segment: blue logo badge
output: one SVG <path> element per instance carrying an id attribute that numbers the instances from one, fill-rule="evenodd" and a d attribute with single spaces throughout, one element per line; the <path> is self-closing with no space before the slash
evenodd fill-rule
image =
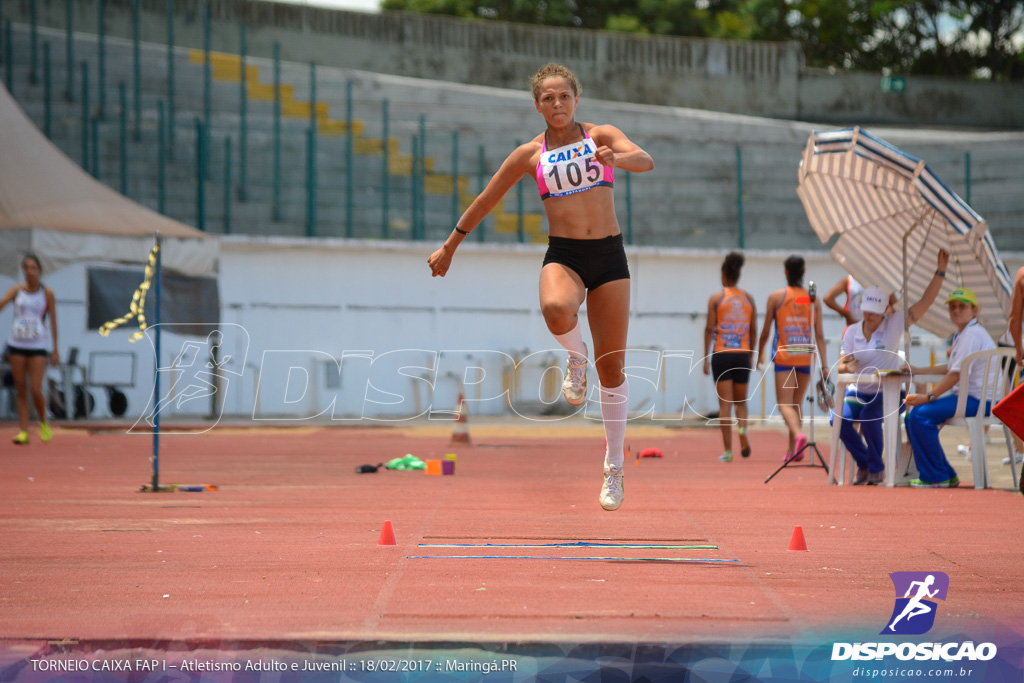
<path id="1" fill-rule="evenodd" d="M 944 572 L 896 572 L 889 574 L 895 589 L 896 598 L 893 613 L 881 634 L 921 635 L 930 630 L 934 623 L 938 605 L 937 601 L 946 599 L 949 586 L 949 578 Z"/>

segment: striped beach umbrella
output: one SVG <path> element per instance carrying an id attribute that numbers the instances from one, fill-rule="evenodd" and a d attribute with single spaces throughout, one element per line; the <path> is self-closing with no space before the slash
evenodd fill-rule
<path id="1" fill-rule="evenodd" d="M 1013 283 L 987 230 L 987 222 L 938 178 L 925 163 L 857 127 L 840 130 L 811 133 L 798 172 L 798 194 L 813 229 L 823 244 L 835 239 L 831 252 L 833 258 L 861 283 L 903 292 L 903 306 L 918 300 L 933 277 L 938 251 L 943 248 L 951 254 L 945 282 L 935 302 L 917 324 L 942 338 L 956 332 L 944 305 L 951 291 L 959 287 L 970 287 L 978 297 L 979 321 L 995 339 L 1006 331 Z"/>

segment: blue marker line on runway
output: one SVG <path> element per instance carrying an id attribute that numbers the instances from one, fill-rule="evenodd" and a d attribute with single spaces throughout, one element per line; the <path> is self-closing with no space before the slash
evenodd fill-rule
<path id="1" fill-rule="evenodd" d="M 579 542 L 566 542 L 562 543 L 538 544 L 494 544 L 490 543 L 480 544 L 418 544 L 418 547 L 441 548 L 456 548 L 460 547 L 471 548 L 489 548 L 493 547 L 520 548 L 560 548 L 564 547 L 611 548 L 644 549 L 718 549 L 718 545 L 679 545 L 657 544 L 622 544 Z"/>
<path id="2" fill-rule="evenodd" d="M 540 555 L 534 556 L 479 556 L 406 556 L 406 559 L 524 559 L 565 560 L 591 560 L 614 561 L 628 561 L 639 562 L 643 561 L 662 562 L 717 562 L 721 563 L 740 562 L 740 559 L 693 558 L 645 557 L 612 557 L 594 556 L 572 557 L 553 557 Z"/>

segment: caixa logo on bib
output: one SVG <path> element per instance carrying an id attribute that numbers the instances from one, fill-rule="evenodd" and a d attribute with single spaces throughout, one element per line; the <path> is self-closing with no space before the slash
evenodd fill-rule
<path id="1" fill-rule="evenodd" d="M 881 634 L 918 635 L 926 633 L 933 627 L 938 607 L 938 600 L 945 601 L 949 586 L 949 578 L 944 572 L 894 572 L 889 575 L 895 587 L 896 597 L 893 612 Z"/>

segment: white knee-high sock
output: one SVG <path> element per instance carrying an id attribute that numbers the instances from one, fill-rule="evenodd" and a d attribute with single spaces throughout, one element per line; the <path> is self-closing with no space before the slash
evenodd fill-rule
<path id="1" fill-rule="evenodd" d="M 576 324 L 569 332 L 559 335 L 554 335 L 555 339 L 567 350 L 578 358 L 586 358 L 587 352 L 582 336 L 578 317 Z"/>
<path id="2" fill-rule="evenodd" d="M 607 442 L 607 449 L 605 459 L 605 468 L 613 467 L 622 469 L 624 458 L 624 446 L 629 392 L 628 378 L 619 387 L 611 388 L 600 386 L 600 394 L 602 418 Z"/>

